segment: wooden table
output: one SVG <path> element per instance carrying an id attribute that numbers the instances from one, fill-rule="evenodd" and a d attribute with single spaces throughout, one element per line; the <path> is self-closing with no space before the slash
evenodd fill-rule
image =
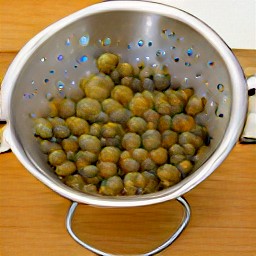
<path id="1" fill-rule="evenodd" d="M 158 255 L 186 255 L 251 256 L 256 255 L 256 199 L 256 145 L 242 145 L 238 143 L 224 162 L 211 176 L 194 189 L 185 195 L 192 208 L 192 218 L 188 227 L 175 243 Z M 65 228 L 65 218 L 70 202 L 52 191 L 31 175 L 17 160 L 13 153 L 9 152 L 0 155 L 0 255 L 5 256 L 64 256 L 95 255 L 76 243 L 68 234 Z M 75 229 L 82 238 L 101 249 L 116 253 L 142 253 L 153 248 L 165 240 L 179 222 L 181 211 L 177 203 L 173 201 L 158 205 L 138 208 L 124 209 L 108 209 L 96 208 L 84 205 L 79 207 L 74 223 Z M 8 66 L 22 46 L 31 38 L 46 26 L 64 16 L 98 1 L 94 0 L 73 1 L 61 0 L 50 1 L 14 0 L 0 0 L 0 76 L 4 76 Z M 256 70 L 256 50 L 234 50 L 247 75 L 253 74 Z"/>

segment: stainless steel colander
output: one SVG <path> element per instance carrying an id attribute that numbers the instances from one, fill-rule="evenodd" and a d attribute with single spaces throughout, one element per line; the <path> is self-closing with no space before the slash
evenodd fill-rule
<path id="1" fill-rule="evenodd" d="M 19 53 L 9 68 L 2 85 L 2 117 L 7 120 L 8 126 L 5 132 L 5 137 L 13 151 L 24 166 L 35 176 L 49 187 L 61 195 L 75 202 L 69 212 L 67 224 L 69 232 L 80 244 L 97 253 L 104 255 L 109 255 L 87 245 L 75 237 L 71 228 L 71 219 L 77 203 L 113 207 L 130 207 L 154 204 L 177 198 L 184 205 L 186 212 L 185 220 L 175 235 L 162 246 L 156 249 L 153 253 L 161 250 L 172 242 L 187 224 L 189 216 L 189 206 L 181 196 L 196 186 L 211 174 L 227 156 L 237 141 L 242 130 L 246 114 L 247 104 L 247 95 L 246 82 L 241 68 L 231 50 L 212 29 L 192 15 L 172 7 L 155 3 L 136 1 L 118 1 L 97 4 L 84 9 L 69 16 L 48 27 L 29 41 Z M 53 174 L 44 154 L 40 150 L 33 135 L 33 118 L 43 114 L 50 98 L 56 96 L 67 97 L 76 89 L 81 78 L 97 71 L 95 60 L 101 53 L 109 51 L 118 54 L 122 60 L 131 63 L 135 66 L 142 63 L 150 65 L 166 64 L 172 77 L 172 87 L 194 88 L 196 94 L 206 98 L 207 102 L 204 112 L 197 116 L 198 122 L 206 126 L 212 139 L 209 152 L 201 162 L 196 166 L 196 170 L 179 183 L 167 189 L 153 194 L 124 197 L 110 197 L 84 194 L 67 187 Z M 144 255 L 153 255 L 150 253 Z"/>

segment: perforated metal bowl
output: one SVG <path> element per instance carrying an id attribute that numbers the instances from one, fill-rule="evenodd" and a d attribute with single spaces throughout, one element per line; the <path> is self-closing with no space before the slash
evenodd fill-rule
<path id="1" fill-rule="evenodd" d="M 154 3 L 135 1 L 124 1 L 120 2 L 107 2 L 94 5 L 73 14 L 55 23 L 44 30 L 27 43 L 17 56 L 11 65 L 4 79 L 2 87 L 2 112 L 8 123 L 8 128 L 5 133 L 11 148 L 24 166 L 36 177 L 56 192 L 69 199 L 81 203 L 101 206 L 124 207 L 139 206 L 153 204 L 176 198 L 189 191 L 206 178 L 219 166 L 229 153 L 237 141 L 243 127 L 247 105 L 247 97 L 246 82 L 241 67 L 230 49 L 212 29 L 192 15 L 172 7 Z M 33 135 L 32 129 L 34 116 L 40 116 L 43 112 L 49 98 L 56 95 L 68 96 L 73 89 L 77 87 L 81 77 L 97 71 L 95 60 L 101 53 L 109 51 L 118 54 L 122 60 L 137 65 L 142 62 L 150 65 L 165 64 L 169 69 L 172 79 L 172 87 L 193 88 L 197 94 L 207 99 L 206 110 L 197 117 L 199 122 L 207 127 L 212 138 L 209 152 L 193 173 L 174 186 L 154 194 L 122 197 L 113 197 L 85 194 L 74 190 L 62 183 L 52 172 Z"/>

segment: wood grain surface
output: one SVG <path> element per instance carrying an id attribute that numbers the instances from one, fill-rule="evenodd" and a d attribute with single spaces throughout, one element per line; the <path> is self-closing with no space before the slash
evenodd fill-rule
<path id="1" fill-rule="evenodd" d="M 177 256 L 186 255 L 199 256 L 203 255 L 226 256 L 256 256 L 256 199 L 256 145 L 244 145 L 237 143 L 231 153 L 216 171 L 207 179 L 185 195 L 192 208 L 192 218 L 187 228 L 177 240 L 168 248 L 159 254 L 163 256 L 173 255 Z M 0 256 L 78 256 L 83 255 L 90 256 L 94 254 L 78 245 L 68 234 L 65 228 L 65 219 L 67 211 L 70 205 L 70 201 L 58 195 L 40 182 L 23 167 L 11 151 L 0 155 Z M 182 215 L 182 210 L 176 201 L 172 201 L 152 206 L 125 209 L 97 208 L 85 205 L 79 205 L 74 221 L 74 228 L 81 238 L 100 249 L 113 253 L 126 254 L 141 254 L 155 247 L 166 239 L 179 223 Z M 0 77 L 3 77 L 9 65 L 17 53 L 26 42 L 46 26 L 71 13 L 99 1 L 95 0 L 74 1 L 60 0 L 51 1 L 47 0 L 36 1 L 30 0 L 0 0 Z M 240 62 L 246 74 L 250 75 L 256 72 L 256 50 L 244 50 L 234 49 L 235 54 Z"/>

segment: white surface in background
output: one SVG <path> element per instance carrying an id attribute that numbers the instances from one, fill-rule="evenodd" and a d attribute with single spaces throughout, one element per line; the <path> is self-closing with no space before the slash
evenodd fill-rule
<path id="1" fill-rule="evenodd" d="M 250 49 L 256 49 L 256 0 L 148 0 L 146 1 L 158 2 L 173 6 L 179 8 L 192 14 L 197 17 L 203 21 L 216 31 L 231 48 Z"/>

